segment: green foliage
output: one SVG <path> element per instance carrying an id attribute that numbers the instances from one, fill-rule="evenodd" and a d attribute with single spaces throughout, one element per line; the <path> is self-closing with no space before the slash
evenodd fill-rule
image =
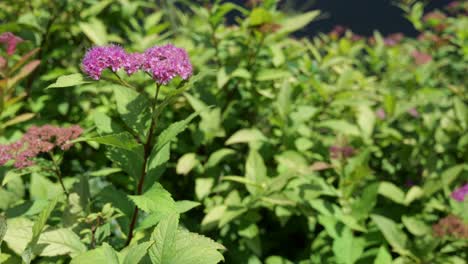
<path id="1" fill-rule="evenodd" d="M 51 123 L 61 125 L 79 124 L 85 131 L 69 150 L 41 156 L 28 169 L 14 169 L 10 162 L 0 168 L 0 263 L 142 263 L 193 264 L 228 263 L 305 264 L 328 263 L 358 264 L 417 263 L 467 263 L 468 198 L 458 202 L 451 193 L 468 182 L 468 99 L 466 90 L 468 65 L 467 5 L 463 2 L 439 13 L 425 14 L 425 1 L 405 0 L 399 3 L 407 18 L 421 34 L 418 38 L 380 35 L 377 31 L 371 38 L 360 38 L 351 31 L 322 33 L 308 39 L 294 35 L 320 16 L 319 10 L 293 14 L 285 12 L 277 0 L 251 1 L 249 9 L 227 1 L 57 1 L 41 0 L 21 1 L 5 0 L 0 2 L 0 34 L 8 30 L 25 39 L 11 57 L 0 46 L 0 56 L 8 61 L 6 68 L 0 63 L 0 144 L 16 141 L 29 127 Z M 80 74 L 82 56 L 89 47 L 110 43 L 122 45 L 129 52 L 140 52 L 154 45 L 173 43 L 188 50 L 195 74 L 188 80 L 175 79 L 167 85 L 158 85 L 142 71 L 129 77 L 124 71 L 105 70 L 99 82 Z"/>

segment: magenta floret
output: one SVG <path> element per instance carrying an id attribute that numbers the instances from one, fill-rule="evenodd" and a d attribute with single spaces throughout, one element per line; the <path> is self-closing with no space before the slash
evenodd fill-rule
<path id="1" fill-rule="evenodd" d="M 23 39 L 17 36 L 10 32 L 5 32 L 0 35 L 0 43 L 2 43 L 6 45 L 6 50 L 8 55 L 12 55 L 15 52 L 17 44 L 23 42 Z"/>
<path id="2" fill-rule="evenodd" d="M 155 81 L 161 84 L 166 84 L 175 77 L 179 76 L 184 80 L 189 78 L 193 72 L 192 66 L 187 53 L 184 49 L 178 48 L 171 44 L 168 44 L 163 46 L 155 46 L 146 50 L 144 54 L 144 62 L 141 68 L 149 73 L 150 73 Z"/>
<path id="3" fill-rule="evenodd" d="M 452 198 L 460 202 L 463 202 L 465 198 L 468 194 L 468 184 L 464 184 L 466 185 L 460 187 L 452 192 L 451 197 L 452 195 Z"/>

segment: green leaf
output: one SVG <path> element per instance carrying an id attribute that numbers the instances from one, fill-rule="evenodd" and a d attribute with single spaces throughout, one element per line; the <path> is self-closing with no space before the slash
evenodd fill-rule
<path id="1" fill-rule="evenodd" d="M 249 19 L 249 25 L 252 26 L 259 26 L 266 23 L 270 23 L 272 20 L 272 15 L 266 10 L 262 8 L 254 8 L 250 14 Z"/>
<path id="2" fill-rule="evenodd" d="M 359 258 L 363 253 L 366 241 L 362 238 L 355 238 L 352 233 L 352 232 L 349 228 L 345 228 L 342 232 L 341 236 L 335 239 L 333 243 L 333 250 L 337 263 L 344 264 L 354 264 Z"/>
<path id="3" fill-rule="evenodd" d="M 206 237 L 183 230 L 178 230 L 179 214 L 174 214 L 163 220 L 159 224 L 155 229 L 151 237 L 155 242 L 149 249 L 149 254 L 153 264 L 184 264 L 188 263 L 195 264 L 214 264 L 218 263 L 224 259 L 222 255 L 218 250 L 224 250 L 223 246 Z"/>
<path id="4" fill-rule="evenodd" d="M 402 216 L 402 222 L 408 231 L 412 234 L 416 236 L 422 236 L 427 234 L 431 234 L 432 229 L 425 224 L 424 222 L 419 220 L 414 217 Z"/>
<path id="5" fill-rule="evenodd" d="M 267 180 L 267 171 L 263 159 L 257 150 L 251 149 L 249 152 L 246 163 L 245 172 L 245 178 L 250 181 L 260 185 Z M 248 185 L 246 187 L 250 193 L 254 194 L 258 193 L 259 189 L 260 188 Z"/>
<path id="6" fill-rule="evenodd" d="M 374 260 L 374 264 L 392 264 L 393 262 L 391 255 L 384 246 L 381 246 L 379 249 L 376 259 Z"/>
<path id="7" fill-rule="evenodd" d="M 166 144 L 163 148 L 156 152 L 156 149 L 154 147 L 150 155 L 147 168 L 147 178 L 146 183 L 144 186 L 144 190 L 146 190 L 149 186 L 150 188 L 150 184 L 157 181 L 164 171 L 166 167 L 165 165 L 169 159 L 170 157 L 170 144 Z"/>
<path id="8" fill-rule="evenodd" d="M 49 257 L 61 255 L 67 255 L 74 256 L 82 253 L 87 250 L 86 246 L 81 242 L 79 237 L 71 229 L 63 228 L 45 232 L 41 235 L 37 246 L 41 248 L 39 255 L 42 256 L 47 256 Z"/>
<path id="9" fill-rule="evenodd" d="M 164 215 L 170 215 L 178 212 L 176 204 L 171 195 L 168 191 L 164 189 L 160 183 L 156 183 L 147 191 L 141 195 L 132 195 L 128 197 L 136 204 L 136 206 L 140 209 L 148 213 L 160 213 Z"/>
<path id="10" fill-rule="evenodd" d="M 149 129 L 151 122 L 152 115 L 151 110 L 151 106 L 150 102 L 143 93 L 139 93 L 129 88 L 118 85 L 114 85 L 113 89 L 117 105 L 117 109 L 122 119 L 128 127 L 132 129 L 138 136 L 139 134 L 141 141 L 146 140 Z"/>
<path id="11" fill-rule="evenodd" d="M 418 186 L 412 186 L 408 192 L 407 192 L 405 197 L 405 201 L 404 201 L 406 205 L 409 205 L 414 201 L 423 197 L 424 196 L 424 192 L 423 189 Z"/>
<path id="12" fill-rule="evenodd" d="M 359 105 L 357 108 L 357 122 L 361 130 L 366 138 L 370 138 L 372 135 L 374 129 L 375 121 L 375 114 L 369 106 L 365 105 Z"/>
<path id="13" fill-rule="evenodd" d="M 108 135 L 96 137 L 86 138 L 80 138 L 74 141 L 75 142 L 86 141 L 90 141 L 95 142 L 113 147 L 131 151 L 140 156 L 142 156 L 142 145 L 138 144 L 130 133 L 126 132 L 121 133 Z"/>
<path id="14" fill-rule="evenodd" d="M 85 81 L 83 76 L 79 73 L 75 73 L 75 74 L 66 75 L 58 77 L 55 83 L 49 85 L 46 89 L 59 88 L 69 87 L 76 86 L 88 83 L 90 82 L 86 81 Z"/>
<path id="15" fill-rule="evenodd" d="M 176 171 L 178 174 L 187 175 L 199 162 L 195 153 L 186 153 L 180 158 L 179 159 L 176 166 Z"/>
<path id="16" fill-rule="evenodd" d="M 267 140 L 265 136 L 257 129 L 241 129 L 234 133 L 225 143 L 226 145 L 230 145 L 240 143 L 248 143 L 256 141 L 265 141 Z"/>
<path id="17" fill-rule="evenodd" d="M 392 183 L 388 182 L 381 182 L 379 188 L 378 192 L 379 194 L 388 198 L 397 203 L 405 205 L 405 194 L 402 190 Z"/>
<path id="18" fill-rule="evenodd" d="M 374 183 L 369 185 L 365 187 L 362 193 L 362 196 L 357 199 L 352 205 L 352 213 L 355 217 L 359 219 L 363 219 L 367 218 L 369 214 L 375 206 L 377 202 L 377 196 L 379 187 L 379 183 Z"/>
<path id="19" fill-rule="evenodd" d="M 150 246 L 151 247 L 155 242 L 153 241 L 149 241 L 139 244 L 132 245 L 124 249 L 124 251 L 128 253 L 125 256 L 122 264 L 135 264 L 140 263 L 140 262 L 147 253 Z"/>
<path id="20" fill-rule="evenodd" d="M 179 220 L 179 214 L 173 214 L 164 219 L 160 222 L 152 234 L 151 239 L 156 242 L 150 247 L 149 251 L 149 255 L 153 264 L 174 264 L 173 259 L 178 252 L 176 250 L 176 236 Z"/>
<path id="21" fill-rule="evenodd" d="M 43 210 L 39 215 L 34 224 L 32 228 L 32 238 L 30 242 L 28 244 L 25 250 L 22 254 L 22 258 L 24 262 L 28 264 L 30 263 L 34 256 L 33 248 L 36 246 L 40 235 L 45 226 L 46 223 L 50 216 L 58 201 L 57 197 L 51 201 Z"/>
<path id="22" fill-rule="evenodd" d="M 105 25 L 99 20 L 95 18 L 91 18 L 88 22 L 81 22 L 80 21 L 79 26 L 84 33 L 94 44 L 99 45 L 103 45 L 107 44 L 108 40 L 106 29 Z"/>
<path id="23" fill-rule="evenodd" d="M 256 77 L 257 80 L 260 81 L 270 81 L 274 80 L 283 79 L 291 77 L 291 72 L 290 72 L 286 70 L 276 69 L 261 69 L 258 73 Z"/>
<path id="24" fill-rule="evenodd" d="M 197 111 L 196 113 L 192 113 L 190 116 L 185 119 L 181 121 L 176 122 L 172 124 L 159 135 L 158 138 L 157 142 L 152 151 L 156 153 L 171 141 L 175 139 L 177 135 L 185 130 L 190 122 L 197 116 L 200 114 Z"/>
<path id="25" fill-rule="evenodd" d="M 411 255 L 410 251 L 407 248 L 408 238 L 404 232 L 400 229 L 394 221 L 390 219 L 383 216 L 378 215 L 371 215 L 372 220 L 377 226 L 387 241 L 392 247 L 395 251 L 402 255 L 406 256 Z"/>
<path id="26" fill-rule="evenodd" d="M 32 249 L 34 253 L 40 256 L 48 256 L 69 255 L 74 256 L 86 251 L 86 246 L 81 242 L 79 237 L 70 229 L 62 228 L 59 229 L 43 232 L 40 236 L 36 246 Z M 9 248 L 19 255 L 27 249 L 28 243 L 32 240 L 33 234 L 32 228 L 34 224 L 29 220 L 25 218 L 14 218 L 8 220 L 8 229 L 5 236 L 5 240 Z"/>
<path id="27" fill-rule="evenodd" d="M 7 227 L 8 227 L 6 219 L 3 215 L 0 215 L 0 255 L 1 253 L 1 245 L 5 236 L 5 235 L 7 231 Z"/>
<path id="28" fill-rule="evenodd" d="M 320 127 L 325 127 L 330 129 L 336 132 L 345 134 L 351 136 L 360 136 L 360 132 L 358 128 L 354 125 L 349 123 L 349 122 L 342 120 L 333 120 L 329 120 L 320 122 L 318 125 Z"/>
<path id="29" fill-rule="evenodd" d="M 205 197 L 210 194 L 214 184 L 214 179 L 212 178 L 198 178 L 196 179 L 195 180 L 195 193 L 196 197 L 198 200 L 202 200 Z"/>
<path id="30" fill-rule="evenodd" d="M 117 254 L 114 249 L 110 246 L 108 244 L 104 243 L 103 245 L 97 248 L 83 253 L 77 256 L 71 260 L 70 264 L 79 264 L 98 263 L 115 264 L 119 264 L 119 260 Z"/>
<path id="31" fill-rule="evenodd" d="M 217 165 L 224 159 L 227 157 L 236 153 L 234 150 L 226 148 L 222 148 L 218 150 L 211 154 L 204 166 L 205 168 L 206 169 L 211 168 Z"/>
<path id="32" fill-rule="evenodd" d="M 176 249 L 175 248 L 176 253 L 174 257 L 167 263 L 174 264 L 184 264 L 188 263 L 193 264 L 216 264 L 224 260 L 223 255 L 218 251 L 226 249 L 222 245 L 204 236 L 179 229 L 176 235 L 175 245 Z"/>
<path id="33" fill-rule="evenodd" d="M 188 200 L 180 200 L 182 201 L 177 201 L 176 204 L 177 210 L 179 214 L 185 213 L 186 212 L 192 209 L 201 205 L 199 202 L 192 201 Z"/>
<path id="34" fill-rule="evenodd" d="M 312 11 L 311 11 L 295 16 L 290 16 L 286 19 L 280 23 L 281 27 L 278 31 L 277 33 L 280 34 L 288 34 L 298 30 L 302 29 L 315 19 L 320 13 L 320 11 L 316 10 Z"/>
<path id="35" fill-rule="evenodd" d="M 92 113 L 93 117 L 94 123 L 96 126 L 97 130 L 100 135 L 115 134 L 125 132 L 125 130 L 118 124 L 107 115 L 106 114 L 102 112 L 97 111 Z"/>

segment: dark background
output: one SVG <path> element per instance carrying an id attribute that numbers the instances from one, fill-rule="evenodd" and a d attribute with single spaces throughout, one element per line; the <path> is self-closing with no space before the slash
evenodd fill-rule
<path id="1" fill-rule="evenodd" d="M 320 32 L 328 32 L 332 30 L 335 25 L 341 25 L 351 29 L 354 33 L 367 36 L 371 36 L 374 30 L 378 30 L 384 35 L 400 32 L 410 36 L 416 36 L 417 32 L 407 20 L 403 16 L 402 10 L 397 7 L 392 0 L 297 0 L 283 0 L 282 6 L 288 9 L 299 12 L 317 9 L 322 11 L 322 18 L 313 22 L 299 34 L 305 36 L 310 36 Z M 426 9 L 428 11 L 437 8 L 442 8 L 453 0 L 431 0 Z M 247 2 L 244 0 L 238 0 L 234 1 L 240 4 Z"/>

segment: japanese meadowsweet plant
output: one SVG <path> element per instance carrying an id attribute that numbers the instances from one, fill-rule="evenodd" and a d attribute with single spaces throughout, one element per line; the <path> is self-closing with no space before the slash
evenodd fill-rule
<path id="1" fill-rule="evenodd" d="M 171 141 L 186 128 L 188 124 L 198 113 L 193 114 L 184 120 L 176 122 L 163 129 L 158 128 L 158 119 L 167 104 L 190 87 L 189 80 L 194 72 L 187 51 L 170 44 L 148 48 L 144 53 L 127 53 L 122 47 L 115 45 L 92 47 L 85 55 L 82 62 L 82 69 L 91 79 L 100 80 L 104 70 L 108 69 L 115 74 L 122 85 L 114 84 L 113 89 L 119 114 L 124 126 L 120 129 L 109 117 L 99 113 L 95 124 L 100 137 L 86 137 L 80 140 L 108 145 L 109 158 L 135 179 L 134 193 L 128 194 L 128 198 L 135 204 L 130 216 L 128 226 L 123 228 L 125 241 L 123 245 L 127 251 L 128 261 L 138 262 L 146 256 L 153 263 L 217 263 L 224 259 L 220 252 L 224 247 L 208 238 L 190 232 L 179 225 L 179 215 L 200 204 L 190 201 L 174 201 L 170 193 L 157 181 L 164 169 L 163 168 L 169 157 Z M 149 95 L 144 91 L 139 92 L 117 74 L 119 70 L 125 71 L 129 76 L 141 71 L 150 76 L 154 83 L 153 91 Z M 108 251 L 117 256 L 111 247 L 104 246 L 74 257 L 71 263 L 85 263 L 95 261 L 95 254 Z M 159 98 L 161 88 L 171 82 L 176 77 L 181 77 L 178 86 L 163 99 Z M 144 239 L 135 237 L 137 224 L 139 232 L 155 227 L 148 238 Z M 95 244 L 96 226 L 91 233 L 91 243 Z M 137 249 L 138 256 L 131 255 Z"/>
<path id="2" fill-rule="evenodd" d="M 361 36 L 343 26 L 303 39 L 304 27 L 313 22 L 321 12 L 291 9 L 291 1 L 251 0 L 240 6 L 232 1 L 64 1 L 34 0 L 28 1 L 2 0 L 0 8 L 0 44 L 0 174 L 0 263 L 107 263 L 114 264 L 147 263 L 182 264 L 186 263 L 313 264 L 377 264 L 468 263 L 468 100 L 466 88 L 468 67 L 467 2 L 458 0 L 443 9 L 424 13 L 426 1 L 401 0 L 399 6 L 420 35 L 410 37 L 399 32 Z"/>

